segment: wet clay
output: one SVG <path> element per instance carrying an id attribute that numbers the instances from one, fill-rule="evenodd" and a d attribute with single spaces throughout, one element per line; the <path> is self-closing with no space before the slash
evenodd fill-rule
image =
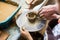
<path id="1" fill-rule="evenodd" d="M 17 6 L 14 6 L 10 4 L 2 2 L 0 2 L 0 22 L 1 22 L 7 19 L 12 13 L 13 12 L 16 10 Z"/>
<path id="2" fill-rule="evenodd" d="M 27 14 L 27 16 L 28 20 L 32 23 L 35 22 L 36 18 L 36 14 L 33 12 L 31 12 Z"/>

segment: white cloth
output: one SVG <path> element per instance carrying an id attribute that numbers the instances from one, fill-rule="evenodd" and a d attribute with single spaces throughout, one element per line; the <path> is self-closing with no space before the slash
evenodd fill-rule
<path id="1" fill-rule="evenodd" d="M 60 23 L 58 24 L 54 27 L 52 31 L 54 35 L 55 36 L 60 35 Z M 45 33 L 44 38 L 44 40 L 48 40 L 48 36 L 46 31 Z M 58 40 L 60 40 L 59 38 Z"/>

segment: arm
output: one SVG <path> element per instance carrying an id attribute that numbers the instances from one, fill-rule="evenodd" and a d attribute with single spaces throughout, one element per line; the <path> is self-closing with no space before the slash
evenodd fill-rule
<path id="1" fill-rule="evenodd" d="M 33 40 L 33 39 L 28 31 L 24 28 L 22 29 L 20 29 L 21 35 L 27 39 L 28 40 Z"/>
<path id="2" fill-rule="evenodd" d="M 33 40 L 31 36 L 30 36 L 26 39 L 29 40 Z"/>

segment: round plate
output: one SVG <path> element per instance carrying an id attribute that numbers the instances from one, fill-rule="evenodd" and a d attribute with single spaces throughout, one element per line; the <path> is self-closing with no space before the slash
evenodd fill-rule
<path id="1" fill-rule="evenodd" d="M 20 28 L 25 27 L 29 32 L 33 32 L 41 30 L 45 25 L 46 24 L 46 20 L 39 20 L 37 19 L 34 23 L 30 23 L 26 16 L 27 13 L 31 11 L 29 10 L 25 10 L 19 17 L 16 21 L 16 22 L 19 28 L 20 26 Z"/>

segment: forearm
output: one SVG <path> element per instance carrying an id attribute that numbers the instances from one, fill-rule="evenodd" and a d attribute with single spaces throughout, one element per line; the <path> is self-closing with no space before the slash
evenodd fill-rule
<path id="1" fill-rule="evenodd" d="M 33 38 L 31 36 L 26 39 L 28 40 L 33 40 Z"/>
<path id="2" fill-rule="evenodd" d="M 27 40 L 33 40 L 32 36 L 30 34 L 27 36 Z"/>

